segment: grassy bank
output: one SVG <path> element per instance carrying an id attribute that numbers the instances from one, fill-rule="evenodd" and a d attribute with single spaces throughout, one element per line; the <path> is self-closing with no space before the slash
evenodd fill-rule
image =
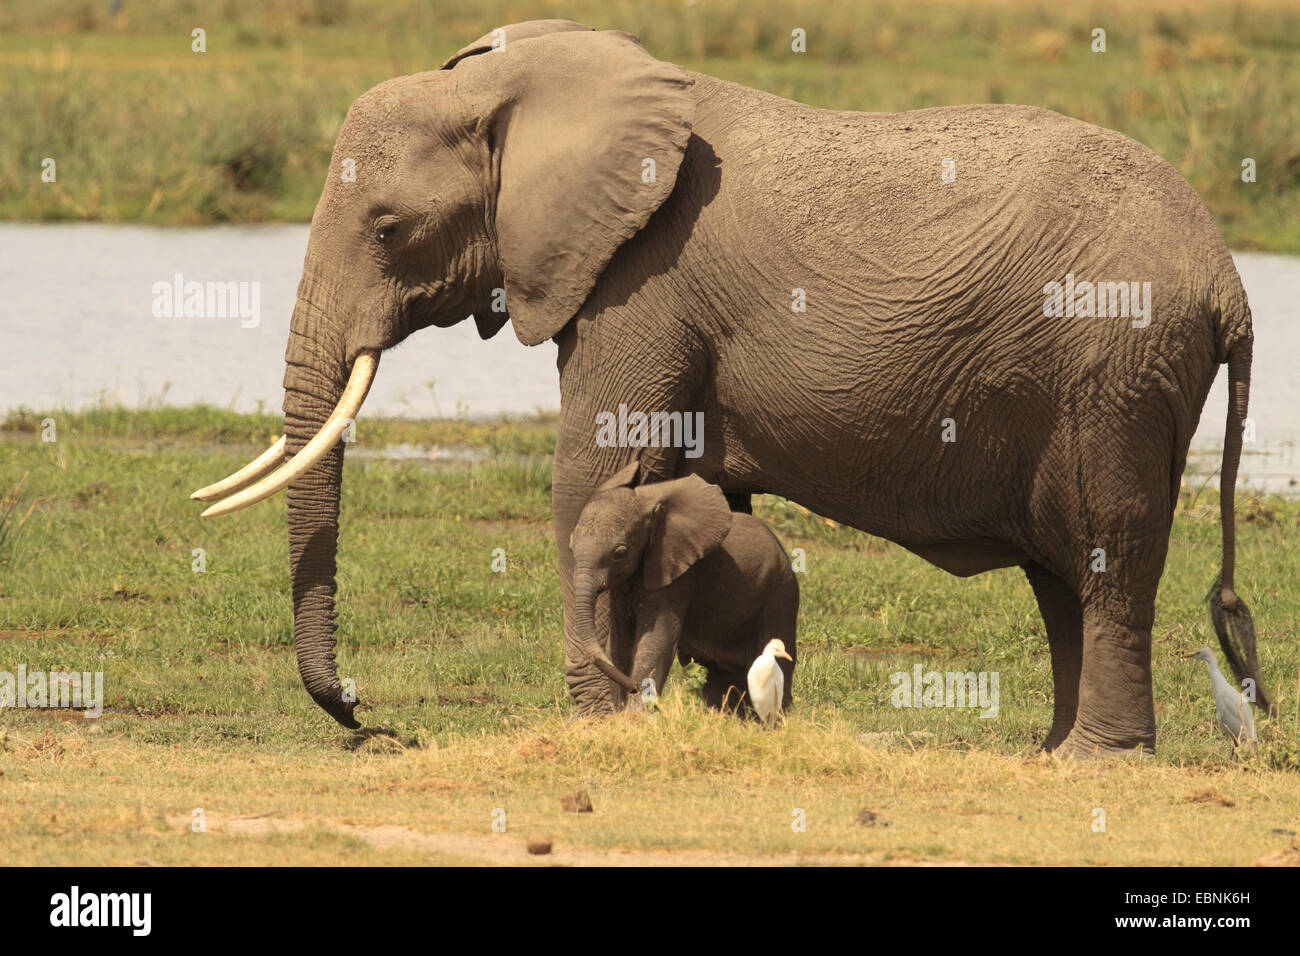
<path id="1" fill-rule="evenodd" d="M 1059 4 L 1049 0 L 987 4 L 897 0 L 869 6 L 778 0 L 762 4 L 728 0 L 692 4 L 630 0 L 487 0 L 468 14 L 464 5 L 435 0 L 226 0 L 216 11 L 155 0 L 128 0 L 115 15 L 100 0 L 53 0 L 41 5 L 5 4 L 0 10 L 0 78 L 6 93 L 6 149 L 0 152 L 0 218 L 41 220 L 84 219 L 171 224 L 309 219 L 343 115 L 353 98 L 383 78 L 436 67 L 445 56 L 495 26 L 529 18 L 564 17 L 638 33 L 651 53 L 682 65 L 823 107 L 891 111 L 964 102 L 1016 102 L 1043 106 L 1127 132 L 1176 164 L 1206 201 L 1233 248 L 1300 251 L 1300 113 L 1293 98 L 1300 61 L 1300 4 L 1290 0 L 1252 0 L 1243 3 L 1187 2 Z M 790 52 L 790 34 L 796 26 L 807 32 L 807 54 Z M 1257 183 L 1240 182 L 1244 157 L 1257 160 Z M 1106 29 L 1107 52 L 1091 52 L 1092 30 Z M 192 29 L 205 29 L 206 53 L 191 53 Z M 57 183 L 40 180 L 45 157 L 57 162 Z"/>
<path id="2" fill-rule="evenodd" d="M 557 862 L 752 862 L 790 858 L 841 862 L 1240 863 L 1300 858 L 1296 691 L 1300 635 L 1300 502 L 1240 498 L 1239 579 L 1259 624 L 1261 663 L 1285 717 L 1263 724 L 1263 756 L 1237 762 L 1215 727 L 1205 666 L 1179 657 L 1213 640 L 1203 599 L 1219 563 L 1218 510 L 1205 494 L 1180 506 L 1153 635 L 1160 754 L 1141 761 L 1062 763 L 1033 753 L 1050 720 L 1050 665 L 1030 590 L 1017 570 L 957 580 L 886 542 L 831 525 L 777 498 L 757 502 L 786 545 L 806 550 L 795 712 L 779 734 L 703 712 L 690 692 L 694 674 L 676 673 L 661 714 L 574 722 L 562 680 L 560 599 L 549 520 L 551 421 L 358 423 L 358 451 L 401 442 L 448 452 L 426 463 L 348 457 L 340 561 L 340 672 L 357 680 L 367 734 L 344 732 L 308 700 L 292 655 L 284 505 L 270 502 L 219 521 L 200 521 L 188 491 L 231 471 L 277 432 L 275 419 L 196 409 L 54 415 L 59 440 L 42 444 L 34 433 L 45 413 L 12 415 L 0 428 L 0 499 L 26 478 L 0 534 L 0 669 L 103 671 L 107 710 L 98 721 L 67 711 L 0 710 L 0 847 L 9 859 L 48 862 L 506 862 L 527 859 L 521 841 L 533 829 L 553 835 Z M 891 707 L 889 674 L 926 668 L 999 671 L 1000 713 Z M 595 814 L 561 812 L 559 795 L 581 786 L 593 795 Z M 203 809 L 209 832 L 192 834 L 193 810 Z M 495 548 L 507 552 L 506 573 L 490 570 Z M 491 832 L 494 810 L 506 811 L 507 833 Z M 1092 831 L 1095 808 L 1107 811 L 1106 833 Z M 805 812 L 807 832 L 791 830 L 794 811 Z M 449 452 L 467 448 L 482 460 L 464 461 Z M 196 574 L 194 549 L 202 548 L 206 570 Z"/>

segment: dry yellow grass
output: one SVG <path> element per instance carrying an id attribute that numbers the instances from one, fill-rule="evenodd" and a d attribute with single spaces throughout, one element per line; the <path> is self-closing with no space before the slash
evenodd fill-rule
<path id="1" fill-rule="evenodd" d="M 287 864 L 520 863 L 633 864 L 891 863 L 902 864 L 1300 864 L 1300 792 L 1292 775 L 1266 771 L 1249 762 L 1233 766 L 1162 766 L 1144 759 L 1065 761 L 1029 753 L 1014 756 L 862 739 L 832 713 L 793 716 L 775 733 L 704 711 L 692 701 L 671 694 L 659 713 L 583 721 L 562 720 L 429 746 L 373 734 L 327 755 L 289 756 L 218 744 L 163 747 L 132 742 L 110 718 L 100 725 L 51 718 L 43 731 L 6 732 L 0 754 L 0 847 L 10 861 L 51 864 Z M 580 814 L 562 811 L 559 797 L 580 786 L 590 791 L 596 812 Z M 555 839 L 554 854 L 531 858 L 522 849 L 525 835 L 539 830 Z M 206 832 L 193 832 L 194 810 L 203 810 Z"/>

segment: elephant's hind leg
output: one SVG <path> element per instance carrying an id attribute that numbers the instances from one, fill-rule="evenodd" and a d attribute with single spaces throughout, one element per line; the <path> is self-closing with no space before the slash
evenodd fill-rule
<path id="1" fill-rule="evenodd" d="M 1151 669 L 1151 631 L 1154 621 L 1156 592 L 1168 543 L 1168 527 L 1162 526 L 1145 533 L 1133 532 L 1098 536 L 1098 553 L 1105 555 L 1106 566 L 1086 571 L 1087 579 L 1078 582 L 1083 615 L 1083 634 L 1078 703 L 1075 724 L 1060 749 L 1069 753 L 1124 752 L 1139 748 L 1152 753 L 1155 747 L 1155 721 Z"/>
<path id="2" fill-rule="evenodd" d="M 716 665 L 706 665 L 708 673 L 702 692 L 703 699 L 708 707 L 730 714 L 743 714 L 748 710 L 747 687 L 747 672 L 728 670 Z"/>
<path id="3" fill-rule="evenodd" d="M 1144 624 L 1127 615 L 1115 617 L 1106 609 L 1085 607 L 1083 651 L 1078 708 L 1075 724 L 1060 748 L 1061 752 L 1080 754 L 1131 752 L 1139 748 L 1151 754 L 1155 748 L 1155 721 L 1151 679 L 1151 633 L 1149 623 Z"/>
<path id="4" fill-rule="evenodd" d="M 1083 642 L 1083 613 L 1078 597 L 1067 583 L 1037 563 L 1029 563 L 1022 566 L 1032 588 L 1045 624 L 1050 650 L 1054 692 L 1053 721 L 1042 748 L 1051 751 L 1061 745 L 1073 728 L 1077 713 Z"/>

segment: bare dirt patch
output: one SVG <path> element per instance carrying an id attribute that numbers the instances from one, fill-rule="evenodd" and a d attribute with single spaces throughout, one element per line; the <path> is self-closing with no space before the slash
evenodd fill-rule
<path id="1" fill-rule="evenodd" d="M 396 849 L 456 856 L 491 865 L 606 866 L 726 866 L 763 867 L 801 865 L 927 865 L 966 866 L 966 861 L 926 861 L 898 858 L 886 859 L 884 854 L 777 854 L 757 855 L 701 850 L 646 850 L 579 848 L 553 842 L 550 852 L 539 856 L 529 852 L 526 834 L 472 834 L 420 831 L 407 826 L 391 825 L 369 826 L 317 818 L 281 816 L 274 813 L 237 817 L 206 816 L 206 833 L 212 835 L 255 835 L 299 832 L 310 829 L 322 829 L 357 838 L 379 849 Z M 181 814 L 167 814 L 167 825 L 189 832 L 192 817 Z"/>

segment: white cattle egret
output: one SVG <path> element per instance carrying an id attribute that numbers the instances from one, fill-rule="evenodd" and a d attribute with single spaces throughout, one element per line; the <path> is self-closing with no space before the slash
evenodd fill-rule
<path id="1" fill-rule="evenodd" d="M 1202 647 L 1192 655 L 1185 655 L 1185 658 L 1203 660 L 1208 664 L 1218 723 L 1223 732 L 1237 745 L 1248 742 L 1254 750 L 1258 751 L 1258 747 L 1251 704 L 1242 693 L 1227 681 L 1219 669 L 1216 659 L 1209 648 Z"/>
<path id="2" fill-rule="evenodd" d="M 768 726 L 774 725 L 781 718 L 784 689 L 784 675 L 776 660 L 777 657 L 793 660 L 786 651 L 782 640 L 772 639 L 750 667 L 747 677 L 748 690 L 750 703 L 763 723 Z"/>

